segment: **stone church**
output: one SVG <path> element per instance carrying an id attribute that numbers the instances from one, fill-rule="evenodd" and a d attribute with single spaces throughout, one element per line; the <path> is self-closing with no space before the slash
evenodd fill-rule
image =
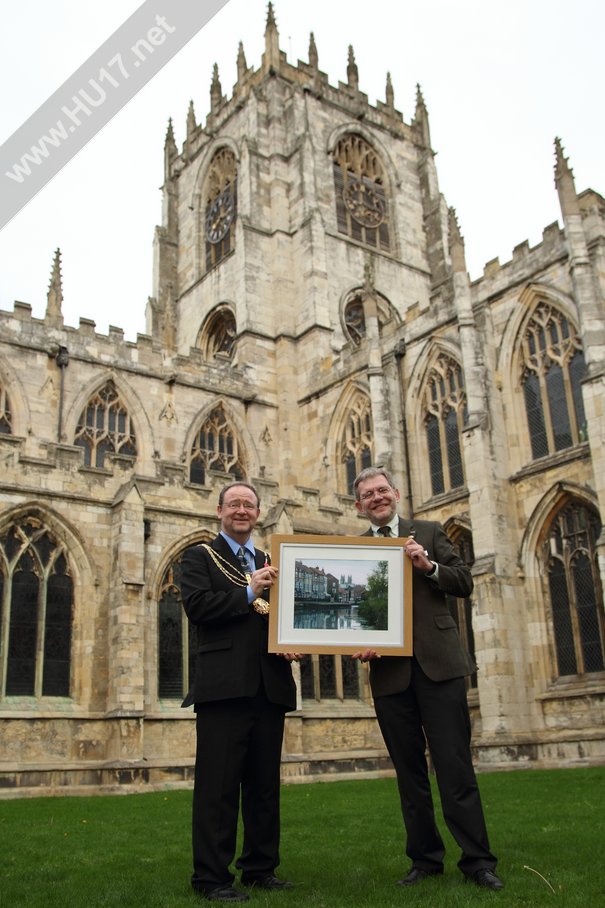
<path id="1" fill-rule="evenodd" d="M 412 120 L 398 112 L 389 75 L 384 100 L 370 105 L 350 47 L 346 82 L 331 86 L 311 34 L 307 62 L 288 63 L 269 2 L 262 61 L 255 70 L 239 45 L 236 85 L 225 96 L 215 65 L 205 123 L 189 107 L 184 145 L 178 149 L 170 123 L 165 141 L 162 224 L 155 229 L 154 290 L 148 304 L 146 333 L 127 343 L 119 327 L 102 336 L 86 318 L 75 328 L 63 324 L 60 253 L 54 259 L 45 318 L 34 318 L 28 304 L 0 313 L 0 789 L 5 796 L 188 785 L 193 778 L 194 712 L 179 705 L 188 688 L 193 646 L 178 589 L 179 559 L 185 547 L 215 536 L 218 489 L 231 478 L 247 478 L 262 496 L 257 544 L 270 548 L 273 533 L 358 535 L 367 527 L 353 508 L 352 479 L 363 466 L 378 463 L 391 468 L 401 492 L 402 514 L 441 521 L 474 571 L 473 597 L 450 603 L 464 641 L 476 657 L 478 672 L 467 681 L 479 768 L 588 764 L 605 761 L 605 624 L 603 611 L 605 482 L 605 199 L 591 188 L 578 192 L 561 142 L 556 139 L 554 179 L 563 219 L 546 227 L 538 246 L 521 241 L 506 264 L 493 259 L 476 282 L 468 279 L 461 227 L 440 191 L 427 110 L 419 88 Z M 365 668 L 347 656 L 310 655 L 296 668 L 300 707 L 288 717 L 283 757 L 284 780 L 377 775 L 392 771 L 374 717 Z"/>

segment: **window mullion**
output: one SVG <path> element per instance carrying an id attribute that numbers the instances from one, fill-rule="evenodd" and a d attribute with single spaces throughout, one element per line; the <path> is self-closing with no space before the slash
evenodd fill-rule
<path id="1" fill-rule="evenodd" d="M 318 654 L 312 654 L 312 671 L 313 685 L 314 697 L 318 702 L 321 698 L 320 677 L 320 663 Z"/>
<path id="2" fill-rule="evenodd" d="M 573 578 L 573 570 L 571 557 L 566 558 L 566 580 L 568 587 L 568 592 L 570 615 L 573 637 L 574 648 L 578 673 L 583 674 L 585 669 L 582 642 L 581 631 L 578 618 L 578 607 L 575 584 Z"/>
<path id="3" fill-rule="evenodd" d="M 38 613 L 37 618 L 36 645 L 34 688 L 34 696 L 39 699 L 42 695 L 43 683 L 44 651 L 47 596 L 47 586 L 48 578 L 44 576 L 44 572 L 41 571 L 41 575 L 39 587 Z"/>
<path id="4" fill-rule="evenodd" d="M 545 429 L 547 438 L 548 451 L 551 453 L 555 451 L 554 433 L 551 414 L 551 403 L 548 394 L 546 382 L 546 372 L 543 365 L 538 374 L 539 383 Z"/>
<path id="5" fill-rule="evenodd" d="M 8 664 L 8 649 L 11 613 L 12 591 L 12 573 L 9 571 L 6 576 L 6 581 L 4 585 L 4 598 L 2 612 L 2 622 L 0 628 L 0 696 L 5 696 Z"/>
<path id="6" fill-rule="evenodd" d="M 335 679 L 336 695 L 337 699 L 343 701 L 344 699 L 343 670 L 342 672 L 342 657 L 334 654 L 335 674 Z"/>
<path id="7" fill-rule="evenodd" d="M 563 381 L 565 393 L 565 397 L 570 427 L 571 436 L 573 445 L 579 443 L 579 431 L 577 423 L 577 417 L 568 366 L 568 361 L 564 366 L 562 371 L 563 375 Z"/>
<path id="8" fill-rule="evenodd" d="M 438 425 L 442 467 L 443 475 L 443 481 L 444 489 L 447 490 L 451 489 L 449 462 L 447 447 L 447 442 L 443 409 L 443 403 L 441 400 L 439 407 L 439 414 L 437 419 Z"/>

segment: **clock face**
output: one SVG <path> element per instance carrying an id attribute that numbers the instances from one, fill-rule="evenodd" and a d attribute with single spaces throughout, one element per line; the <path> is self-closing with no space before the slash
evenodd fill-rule
<path id="1" fill-rule="evenodd" d="M 206 237 L 210 243 L 217 244 L 225 237 L 234 218 L 235 212 L 235 206 L 234 197 L 228 187 L 217 196 L 208 210 L 206 216 Z"/>
<path id="2" fill-rule="evenodd" d="M 384 201 L 373 188 L 356 179 L 348 183 L 343 190 L 343 200 L 353 219 L 363 226 L 375 229 L 383 220 L 385 215 L 385 205 Z"/>

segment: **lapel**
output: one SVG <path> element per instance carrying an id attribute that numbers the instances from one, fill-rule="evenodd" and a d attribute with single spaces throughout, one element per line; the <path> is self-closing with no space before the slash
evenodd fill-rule
<path id="1" fill-rule="evenodd" d="M 220 533 L 212 542 L 212 547 L 224 557 L 228 559 L 234 566 L 241 567 L 237 555 L 233 553 L 232 549 Z M 265 552 L 254 547 L 254 555 L 255 567 L 258 569 L 264 565 L 265 557 Z"/>
<path id="2" fill-rule="evenodd" d="M 238 559 L 225 539 L 220 534 L 212 541 L 212 547 L 223 557 L 240 570 L 242 570 Z"/>
<path id="3" fill-rule="evenodd" d="M 407 538 L 411 533 L 415 533 L 414 523 L 413 520 L 406 519 L 399 517 L 399 536 L 402 537 Z"/>
<path id="4" fill-rule="evenodd" d="M 269 552 L 255 548 L 255 557 L 256 567 L 259 568 L 265 566 L 265 559 L 267 559 L 267 563 L 271 564 L 271 558 Z"/>

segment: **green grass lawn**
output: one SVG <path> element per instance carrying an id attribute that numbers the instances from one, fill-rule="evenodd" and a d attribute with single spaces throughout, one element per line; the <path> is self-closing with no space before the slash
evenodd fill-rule
<path id="1" fill-rule="evenodd" d="M 482 905 L 605 908 L 604 814 L 605 767 L 544 771 L 533 770 L 487 774 L 479 776 L 492 847 L 500 859 L 498 869 L 506 885 L 502 892 L 485 891 L 465 881 L 456 866 L 459 851 L 440 822 L 448 850 L 445 874 L 403 891 L 394 884 L 409 868 L 394 779 L 284 786 L 282 797 L 282 863 L 279 874 L 298 883 L 296 889 L 282 893 L 253 892 L 249 905 L 253 906 L 386 906 L 442 908 Z M 123 796 L 0 800 L 0 905 L 54 908 L 106 906 L 174 908 L 206 903 L 190 892 L 190 791 Z"/>

